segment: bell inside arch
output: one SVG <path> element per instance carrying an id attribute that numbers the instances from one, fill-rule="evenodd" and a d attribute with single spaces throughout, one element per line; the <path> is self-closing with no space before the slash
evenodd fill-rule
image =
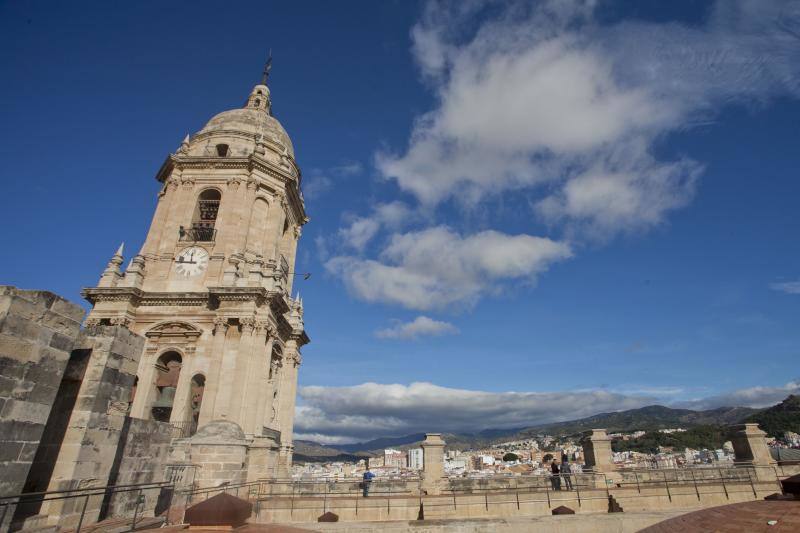
<path id="1" fill-rule="evenodd" d="M 173 405 L 176 389 L 175 387 L 169 386 L 165 386 L 160 389 L 158 399 L 154 403 L 152 407 L 155 408 L 171 408 Z"/>

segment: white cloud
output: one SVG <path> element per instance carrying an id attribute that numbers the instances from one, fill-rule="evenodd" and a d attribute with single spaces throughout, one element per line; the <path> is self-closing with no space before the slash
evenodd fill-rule
<path id="1" fill-rule="evenodd" d="M 783 292 L 789 294 L 800 294 L 800 281 L 792 281 L 790 282 L 778 282 L 770 284 L 770 288 L 773 290 Z"/>
<path id="2" fill-rule="evenodd" d="M 327 270 L 341 277 L 352 294 L 366 301 L 398 304 L 410 309 L 426 310 L 443 308 L 453 305 L 473 305 L 480 297 L 501 291 L 504 281 L 517 280 L 530 284 L 554 262 L 571 257 L 571 250 L 567 244 L 528 235 L 510 235 L 494 231 L 486 231 L 462 237 L 443 225 L 419 231 L 393 234 L 380 256 L 381 261 L 341 255 L 326 262 Z"/>
<path id="3" fill-rule="evenodd" d="M 680 402 L 679 406 L 695 409 L 712 409 L 717 407 L 730 406 L 763 407 L 773 405 L 780 402 L 791 394 L 800 394 L 800 379 L 795 379 L 782 386 L 773 387 L 759 386 L 735 390 L 731 392 L 685 402 Z"/>
<path id="4" fill-rule="evenodd" d="M 378 204 L 373 207 L 371 215 L 366 217 L 353 217 L 348 226 L 339 229 L 338 233 L 339 237 L 345 245 L 357 251 L 362 251 L 366 246 L 378 233 L 382 228 L 399 229 L 417 220 L 419 216 L 402 202 L 398 201 Z"/>
<path id="5" fill-rule="evenodd" d="M 303 405 L 298 405 L 295 419 L 296 435 L 315 435 L 311 440 L 322 442 L 351 442 L 385 436 L 396 436 L 424 432 L 453 432 L 474 433 L 482 430 L 524 427 L 559 421 L 574 420 L 602 413 L 632 409 L 658 403 L 692 409 L 707 409 L 736 406 L 762 407 L 778 403 L 791 394 L 800 394 L 800 380 L 794 380 L 781 387 L 752 387 L 693 401 L 675 402 L 673 397 L 686 391 L 679 387 L 641 386 L 620 392 L 604 390 L 581 390 L 565 392 L 493 392 L 448 388 L 420 381 L 409 385 L 368 383 L 347 387 L 305 386 L 298 391 Z"/>
<path id="6" fill-rule="evenodd" d="M 546 221 L 565 225 L 566 229 L 605 239 L 617 233 L 645 229 L 661 221 L 668 212 L 688 204 L 702 166 L 687 158 L 660 160 L 654 156 L 654 143 L 664 135 L 708 120 L 719 109 L 733 102 L 763 102 L 774 96 L 800 94 L 800 4 L 776 1 L 718 1 L 704 25 L 652 24 L 638 20 L 603 25 L 592 17 L 594 1 L 509 2 L 430 2 L 422 20 L 412 31 L 414 54 L 421 69 L 438 96 L 435 109 L 417 119 L 405 153 L 378 153 L 377 169 L 429 206 L 454 197 L 468 205 L 517 188 L 538 196 L 532 203 Z"/>
<path id="7" fill-rule="evenodd" d="M 416 339 L 423 336 L 439 336 L 458 333 L 458 329 L 453 324 L 443 321 L 438 321 L 425 316 L 419 316 L 412 321 L 404 323 L 400 322 L 389 328 L 382 329 L 375 332 L 376 337 L 387 339 Z"/>
<path id="8" fill-rule="evenodd" d="M 566 420 L 588 416 L 601 412 L 629 409 L 654 403 L 652 398 L 635 397 L 603 391 L 559 393 L 515 392 L 495 393 L 442 387 L 429 383 L 413 383 L 409 385 L 366 383 L 350 387 L 325 387 L 313 386 L 301 387 L 299 394 L 303 404 L 296 409 L 295 430 L 302 434 L 314 433 L 338 437 L 346 436 L 354 440 L 427 431 L 464 432 L 475 432 L 483 429 L 517 427 L 557 420 Z"/>

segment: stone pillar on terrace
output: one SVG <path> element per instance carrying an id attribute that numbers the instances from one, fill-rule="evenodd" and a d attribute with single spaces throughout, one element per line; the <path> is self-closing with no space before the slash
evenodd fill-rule
<path id="1" fill-rule="evenodd" d="M 440 433 L 427 433 L 425 440 L 420 444 L 423 451 L 423 468 L 421 474 L 421 483 L 420 487 L 423 494 L 434 495 L 440 494 L 445 485 L 444 466 L 444 451 L 445 443 Z"/>
<path id="2" fill-rule="evenodd" d="M 759 428 L 757 423 L 747 423 L 729 426 L 729 437 L 732 441 L 736 464 L 754 467 L 755 478 L 762 480 L 775 480 L 776 474 L 774 467 L 777 463 L 772 457 L 766 442 L 766 433 Z"/>
<path id="3" fill-rule="evenodd" d="M 583 441 L 583 449 L 585 460 L 585 468 L 590 471 L 599 474 L 603 474 L 605 479 L 613 480 L 619 475 L 612 461 L 611 439 L 607 434 L 605 429 L 593 429 L 585 435 Z M 603 478 L 597 478 L 601 485 L 605 483 Z"/>

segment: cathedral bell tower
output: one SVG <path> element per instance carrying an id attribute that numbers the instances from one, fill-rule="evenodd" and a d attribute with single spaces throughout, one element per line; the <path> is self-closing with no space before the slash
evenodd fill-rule
<path id="1" fill-rule="evenodd" d="M 180 438 L 188 438 L 213 421 L 237 425 L 244 440 L 253 444 L 271 438 L 279 457 L 274 466 L 285 474 L 291 462 L 293 420 L 300 347 L 310 341 L 304 330 L 302 300 L 291 297 L 297 243 L 307 218 L 300 188 L 301 175 L 290 138 L 273 114 L 267 67 L 263 80 L 253 88 L 243 108 L 225 111 L 213 117 L 198 133 L 185 138 L 176 152 L 169 155 L 155 178 L 162 184 L 149 231 L 141 251 L 133 257 L 123 272 L 123 247 L 114 254 L 96 287 L 84 289 L 84 297 L 93 305 L 85 325 L 108 324 L 125 326 L 147 339 L 138 369 L 136 392 L 129 412 L 132 417 L 171 422 Z M 266 473 L 248 472 L 248 479 Z"/>

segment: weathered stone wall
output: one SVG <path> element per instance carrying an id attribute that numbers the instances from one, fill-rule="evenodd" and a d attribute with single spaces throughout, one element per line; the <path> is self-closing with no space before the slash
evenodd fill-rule
<path id="1" fill-rule="evenodd" d="M 49 491 L 106 486 L 110 480 L 112 467 L 117 459 L 119 447 L 125 444 L 122 433 L 130 400 L 130 395 L 144 344 L 144 338 L 121 326 L 95 326 L 84 331 L 75 348 L 90 351 L 88 363 L 48 488 Z M 80 511 L 75 500 L 57 500 L 43 504 L 41 512 L 49 516 L 50 522 L 65 525 L 76 524 Z M 91 499 L 87 507 L 86 520 L 97 520 L 103 501 L 102 495 Z"/>
<path id="2" fill-rule="evenodd" d="M 124 424 L 121 441 L 108 484 L 119 485 L 128 485 L 159 482 L 164 481 L 165 465 L 169 452 L 172 430 L 172 426 L 168 423 L 127 417 Z M 129 516 L 133 514 L 139 493 L 132 491 L 117 493 L 110 499 L 106 516 Z M 149 514 L 155 507 L 160 492 L 158 488 L 142 491 L 146 503 L 138 509 L 140 513 Z"/>
<path id="3" fill-rule="evenodd" d="M 7 495 L 16 494 L 22 491 L 51 410 L 84 315 L 84 309 L 52 293 L 44 291 L 23 290 L 8 286 L 0 286 L 0 494 Z"/>

